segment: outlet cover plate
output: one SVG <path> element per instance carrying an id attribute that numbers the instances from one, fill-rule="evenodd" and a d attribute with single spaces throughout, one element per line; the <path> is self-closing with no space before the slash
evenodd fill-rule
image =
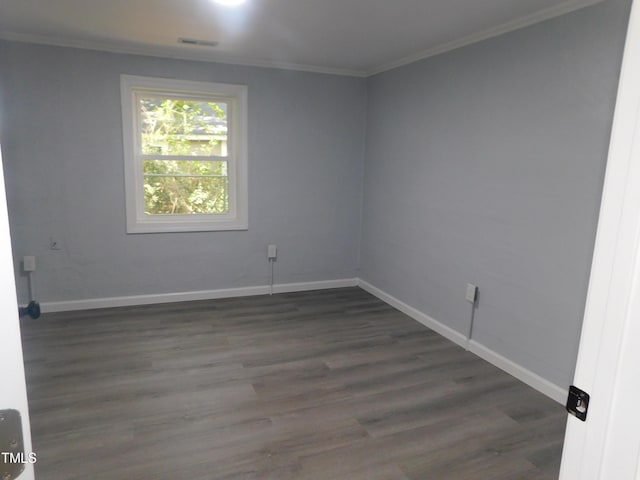
<path id="1" fill-rule="evenodd" d="M 36 270 L 36 261 L 35 256 L 24 256 L 23 259 L 23 268 L 25 272 L 32 272 Z"/>
<path id="2" fill-rule="evenodd" d="M 475 303 L 477 294 L 477 286 L 476 286 L 472 284 L 468 284 L 467 286 L 466 295 L 466 300 L 471 303 Z"/>

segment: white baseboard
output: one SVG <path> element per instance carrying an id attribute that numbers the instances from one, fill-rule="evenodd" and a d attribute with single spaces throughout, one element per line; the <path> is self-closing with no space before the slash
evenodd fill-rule
<path id="1" fill-rule="evenodd" d="M 269 294 L 270 290 L 268 285 L 244 287 L 224 289 L 184 292 L 101 298 L 52 302 L 41 302 L 41 309 L 43 313 L 47 313 L 82 310 L 167 303 L 228 298 Z M 349 278 L 347 279 L 279 284 L 274 285 L 273 293 L 281 293 L 317 290 L 358 286 L 358 278 Z"/>
<path id="2" fill-rule="evenodd" d="M 467 348 L 473 353 L 559 403 L 565 404 L 567 396 L 567 390 L 543 378 L 531 371 L 499 354 L 474 340 L 469 341 L 465 335 L 441 323 L 362 279 L 359 279 L 358 284 L 361 288 L 375 296 L 422 324 L 462 347 Z"/>
<path id="3" fill-rule="evenodd" d="M 422 324 L 462 347 L 466 347 L 467 343 L 467 337 L 461 333 L 437 321 L 431 317 L 423 313 L 369 283 L 359 278 L 358 286 L 368 292 L 402 312 Z"/>
<path id="4" fill-rule="evenodd" d="M 348 278 L 346 279 L 340 279 L 323 281 L 305 282 L 296 283 L 276 284 L 274 286 L 273 293 L 279 293 L 298 292 L 327 289 L 353 287 L 358 286 L 358 278 Z"/>
<path id="5" fill-rule="evenodd" d="M 472 339 L 469 345 L 469 351 L 515 377 L 535 389 L 561 404 L 565 404 L 567 399 L 568 391 L 536 374 L 479 343 Z"/>
<path id="6" fill-rule="evenodd" d="M 460 346 L 467 348 L 473 353 L 522 381 L 537 390 L 560 403 L 565 403 L 567 391 L 479 343 L 473 340 L 470 343 L 465 335 L 443 324 L 369 283 L 359 278 L 335 279 L 334 280 L 278 284 L 274 285 L 273 293 L 297 292 L 358 286 L 422 324 Z M 167 303 L 227 298 L 270 294 L 268 285 L 211 290 L 102 298 L 41 303 L 42 312 L 47 313 L 117 307 Z"/>

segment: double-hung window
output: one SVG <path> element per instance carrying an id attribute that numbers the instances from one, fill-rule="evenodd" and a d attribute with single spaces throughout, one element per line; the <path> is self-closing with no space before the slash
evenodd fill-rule
<path id="1" fill-rule="evenodd" d="M 121 79 L 127 232 L 136 233 L 227 230 L 247 230 L 247 159 L 246 136 L 247 91 L 245 86 L 122 75 Z"/>

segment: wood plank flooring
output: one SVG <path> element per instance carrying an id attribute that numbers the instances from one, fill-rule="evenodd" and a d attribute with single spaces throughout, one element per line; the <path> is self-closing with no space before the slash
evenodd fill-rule
<path id="1" fill-rule="evenodd" d="M 23 321 L 23 341 L 38 480 L 291 480 L 544 480 L 557 479 L 566 417 L 563 407 L 436 334 L 357 287 L 312 292 L 43 315 L 42 319 Z"/>

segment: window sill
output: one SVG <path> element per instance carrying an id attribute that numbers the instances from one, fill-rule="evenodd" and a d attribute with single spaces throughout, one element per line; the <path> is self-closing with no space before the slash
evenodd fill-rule
<path id="1" fill-rule="evenodd" d="M 140 221 L 127 225 L 127 234 L 169 233 L 184 232 L 232 231 L 237 231 L 248 230 L 248 225 L 246 221 L 233 220 L 225 221 L 216 220 L 178 221 L 173 221 L 162 220 L 158 221 Z"/>

